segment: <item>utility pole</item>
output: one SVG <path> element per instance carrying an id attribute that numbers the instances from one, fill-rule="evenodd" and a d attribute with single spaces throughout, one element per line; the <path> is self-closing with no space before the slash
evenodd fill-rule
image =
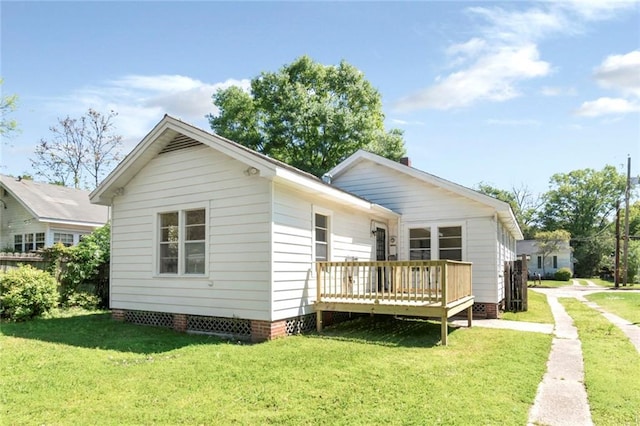
<path id="1" fill-rule="evenodd" d="M 615 250 L 614 273 L 614 284 L 615 288 L 618 288 L 620 283 L 620 201 L 618 201 L 616 207 L 616 212 L 615 235 Z"/>
<path id="2" fill-rule="evenodd" d="M 627 286 L 628 274 L 628 258 L 629 236 L 629 204 L 630 198 L 631 176 L 631 158 L 632 157 L 628 156 L 627 167 L 627 177 L 625 195 L 625 216 L 624 229 L 623 252 L 624 263 L 623 276 L 623 286 Z"/>

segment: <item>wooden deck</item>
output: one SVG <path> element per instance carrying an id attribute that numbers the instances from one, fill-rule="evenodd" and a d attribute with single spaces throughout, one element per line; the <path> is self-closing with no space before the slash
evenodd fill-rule
<path id="1" fill-rule="evenodd" d="M 472 326 L 472 306 L 474 301 L 471 282 L 471 263 L 450 261 L 373 261 L 317 262 L 316 268 L 317 286 L 317 296 L 315 304 L 318 331 L 322 331 L 322 311 L 351 312 L 439 318 L 441 322 L 441 338 L 443 346 L 447 344 L 447 323 L 449 317 L 466 310 L 468 326 Z"/>

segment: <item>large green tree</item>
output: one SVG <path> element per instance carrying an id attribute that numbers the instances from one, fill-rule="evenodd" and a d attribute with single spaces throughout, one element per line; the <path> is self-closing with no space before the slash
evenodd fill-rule
<path id="1" fill-rule="evenodd" d="M 209 116 L 211 127 L 216 133 L 272 157 L 313 174 L 320 176 L 359 149 L 365 149 L 396 161 L 406 154 L 401 130 L 395 129 L 388 132 L 384 130 L 381 96 L 358 69 L 344 61 L 336 66 L 319 64 L 307 56 L 302 56 L 290 64 L 284 66 L 277 72 L 263 72 L 252 80 L 250 94 L 235 86 L 215 92 L 213 102 L 220 112 Z"/>
<path id="2" fill-rule="evenodd" d="M 601 170 L 586 169 L 575 170 L 565 174 L 554 174 L 550 180 L 550 189 L 544 196 L 545 205 L 541 217 L 541 223 L 544 229 L 550 231 L 561 229 L 571 232 L 574 255 L 578 262 L 576 266 L 576 274 L 580 276 L 590 276 L 596 274 L 612 250 L 612 232 L 611 225 L 616 206 L 623 195 L 627 179 L 612 166 L 608 165 Z"/>

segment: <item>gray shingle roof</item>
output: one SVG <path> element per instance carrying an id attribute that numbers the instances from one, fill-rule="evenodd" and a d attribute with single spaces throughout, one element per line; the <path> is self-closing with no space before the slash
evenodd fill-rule
<path id="1" fill-rule="evenodd" d="M 74 224 L 99 225 L 105 224 L 108 219 L 108 207 L 91 204 L 89 198 L 89 191 L 82 190 L 32 181 L 24 179 L 19 181 L 13 177 L 0 175 L 0 185 L 17 200 L 41 222 L 53 222 Z"/>

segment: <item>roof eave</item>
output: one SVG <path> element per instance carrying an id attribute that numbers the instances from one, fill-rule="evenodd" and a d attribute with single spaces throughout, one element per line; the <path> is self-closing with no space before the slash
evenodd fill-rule
<path id="1" fill-rule="evenodd" d="M 396 219 L 400 217 L 399 214 L 383 206 L 368 201 L 350 194 L 340 189 L 306 177 L 283 168 L 276 167 L 274 181 L 277 181 L 300 188 L 311 193 L 323 195 L 332 200 L 358 209 L 364 211 L 370 212 L 391 219 Z"/>

